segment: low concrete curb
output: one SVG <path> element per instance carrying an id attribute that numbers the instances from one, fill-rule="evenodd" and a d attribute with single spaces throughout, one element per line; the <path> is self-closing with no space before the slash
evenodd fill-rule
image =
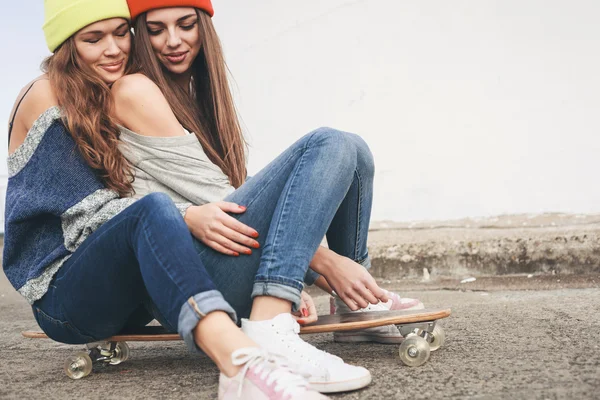
<path id="1" fill-rule="evenodd" d="M 541 214 L 537 215 L 517 215 L 453 221 L 401 223 L 379 222 L 371 224 L 369 247 L 373 267 L 372 272 L 374 276 L 386 279 L 397 279 L 427 277 L 457 277 L 516 274 L 589 274 L 600 273 L 600 215 Z"/>

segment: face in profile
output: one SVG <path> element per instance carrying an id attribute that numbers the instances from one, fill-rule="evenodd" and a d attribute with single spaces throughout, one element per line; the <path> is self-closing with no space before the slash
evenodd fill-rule
<path id="1" fill-rule="evenodd" d="M 148 12 L 146 18 L 146 26 L 152 47 L 155 55 L 165 68 L 174 74 L 183 74 L 190 71 L 193 62 L 199 53 L 201 46 L 200 39 L 198 15 L 195 8 L 188 7 L 176 7 L 172 8 L 156 9 Z"/>
<path id="2" fill-rule="evenodd" d="M 123 76 L 128 62 L 132 42 L 129 22 L 121 18 L 113 18 L 94 23 L 87 26 L 75 34 L 74 38 L 75 46 L 80 61 L 97 74 L 106 83 L 110 85 Z"/>

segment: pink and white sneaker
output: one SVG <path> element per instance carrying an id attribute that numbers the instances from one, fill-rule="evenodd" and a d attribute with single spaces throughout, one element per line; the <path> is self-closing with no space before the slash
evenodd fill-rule
<path id="1" fill-rule="evenodd" d="M 282 313 L 270 320 L 258 321 L 251 321 L 247 319 L 242 319 L 242 331 L 260 346 L 272 353 L 281 355 L 292 364 L 294 370 L 306 376 L 311 388 L 322 393 L 330 393 L 357 390 L 370 384 L 372 379 L 370 372 L 365 368 L 345 363 L 341 358 L 319 349 L 302 339 L 299 334 L 301 328 L 290 313 Z"/>
<path id="2" fill-rule="evenodd" d="M 321 400 L 329 398 L 310 388 L 308 381 L 301 375 L 294 372 L 287 367 L 285 361 L 282 357 L 271 354 L 264 350 L 256 347 L 237 349 L 232 355 L 233 365 L 243 365 L 241 371 L 235 376 L 230 378 L 221 373 L 219 380 L 218 400 L 237 400 L 241 399 L 256 400 Z"/>
<path id="3" fill-rule="evenodd" d="M 398 329 L 395 325 L 384 326 L 352 331 L 334 332 L 334 341 L 345 343 L 372 342 L 387 344 L 400 344 L 404 338 Z M 406 298 L 402 298 L 394 292 L 386 291 L 388 295 L 389 299 L 386 303 L 380 302 L 377 304 L 370 304 L 365 308 L 355 311 L 350 310 L 344 302 L 339 297 L 330 297 L 330 314 L 339 314 L 356 312 L 402 310 L 403 311 L 424 309 L 423 303 L 417 299 Z"/>

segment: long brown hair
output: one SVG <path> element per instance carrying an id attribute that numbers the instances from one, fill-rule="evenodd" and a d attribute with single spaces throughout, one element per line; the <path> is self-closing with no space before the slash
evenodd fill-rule
<path id="1" fill-rule="evenodd" d="M 146 13 L 141 14 L 137 19 L 135 25 L 134 52 L 134 64 L 137 69 L 158 85 L 179 122 L 187 130 L 195 133 L 209 159 L 220 168 L 229 178 L 231 184 L 236 188 L 242 185 L 246 179 L 245 156 L 245 143 L 231 94 L 227 77 L 227 70 L 220 42 L 209 15 L 199 10 L 195 10 L 198 16 L 198 28 L 200 32 L 201 50 L 192 65 L 192 89 L 191 94 L 176 83 L 171 74 L 156 57 L 152 48 L 146 24 Z"/>
<path id="2" fill-rule="evenodd" d="M 56 50 L 54 54 L 43 61 L 42 70 L 47 74 L 61 111 L 63 123 L 73 138 L 82 156 L 89 166 L 94 169 L 107 188 L 115 190 L 122 198 L 133 193 L 131 168 L 118 148 L 119 128 L 112 116 L 113 102 L 109 86 L 97 75 L 81 62 L 77 53 L 73 37 L 71 37 Z"/>

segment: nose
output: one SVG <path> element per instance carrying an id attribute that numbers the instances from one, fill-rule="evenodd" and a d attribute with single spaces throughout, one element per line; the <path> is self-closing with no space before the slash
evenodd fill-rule
<path id="1" fill-rule="evenodd" d="M 114 37 L 110 36 L 107 47 L 105 51 L 105 55 L 109 57 L 113 57 L 119 55 L 121 51 L 121 50 L 116 41 Z"/>
<path id="2" fill-rule="evenodd" d="M 173 48 L 177 48 L 182 42 L 182 41 L 176 30 L 172 29 L 170 29 L 168 33 L 167 44 L 168 47 Z"/>

